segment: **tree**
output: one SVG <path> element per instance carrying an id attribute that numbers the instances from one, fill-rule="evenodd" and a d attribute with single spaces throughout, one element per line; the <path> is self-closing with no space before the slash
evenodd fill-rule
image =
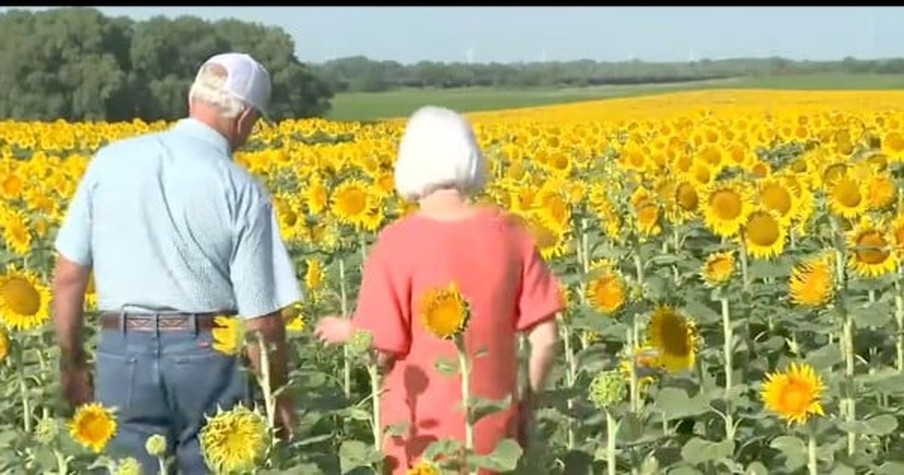
<path id="1" fill-rule="evenodd" d="M 229 20 L 212 23 L 196 17 L 184 16 L 173 19 L 159 16 L 143 22 L 134 22 L 126 18 L 110 18 L 91 8 L 59 8 L 38 12 L 12 10 L 0 15 L 0 57 L 4 62 L 0 72 L 0 117 L 24 120 L 127 120 L 138 118 L 146 120 L 175 119 L 186 114 L 188 88 L 198 68 L 207 57 L 226 51 L 247 52 L 257 59 L 270 71 L 273 87 L 271 116 L 275 119 L 318 116 L 328 112 L 333 93 L 326 82 L 314 76 L 294 55 L 294 41 L 280 28 Z"/>

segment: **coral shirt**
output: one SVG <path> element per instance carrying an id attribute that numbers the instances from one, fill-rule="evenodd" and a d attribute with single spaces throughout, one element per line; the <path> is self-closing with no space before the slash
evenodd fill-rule
<path id="1" fill-rule="evenodd" d="M 482 208 L 476 214 L 461 220 L 445 221 L 414 214 L 388 226 L 382 231 L 366 262 L 354 325 L 372 332 L 376 349 L 396 355 L 395 363 L 383 379 L 382 414 L 384 426 L 406 423 L 409 431 L 402 437 L 387 437 L 384 444 L 388 465 L 394 474 L 403 474 L 407 468 L 417 463 L 424 449 L 436 439 L 451 438 L 464 442 L 464 413 L 461 407 L 460 375 L 443 375 L 434 364 L 439 359 L 455 360 L 457 353 L 453 342 L 442 340 L 426 331 L 418 304 L 426 291 L 455 282 L 471 306 L 471 316 L 464 337 L 469 354 L 485 351 L 482 356 L 472 359 L 471 389 L 473 395 L 493 400 L 517 399 L 517 333 L 554 317 L 562 308 L 558 283 L 539 254 L 532 238 L 515 220 L 492 208 Z M 491 452 L 499 440 L 516 435 L 517 407 L 514 403 L 508 409 L 480 419 L 475 428 L 476 451 L 482 455 Z"/>

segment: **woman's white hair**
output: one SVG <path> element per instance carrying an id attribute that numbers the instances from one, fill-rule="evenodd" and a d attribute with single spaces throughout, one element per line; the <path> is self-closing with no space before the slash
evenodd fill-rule
<path id="1" fill-rule="evenodd" d="M 249 106 L 231 94 L 226 87 L 227 72 L 222 66 L 215 64 L 209 64 L 202 67 L 192 85 L 189 92 L 189 101 L 197 100 L 218 108 L 226 119 L 235 119 Z"/>
<path id="2" fill-rule="evenodd" d="M 461 115 L 449 109 L 433 106 L 426 106 L 419 109 L 410 117 L 400 143 L 395 169 L 395 185 L 399 194 L 407 200 L 416 201 L 439 189 L 454 188 L 466 193 L 472 193 L 482 189 L 486 181 L 485 159 L 478 144 L 471 124 Z"/>

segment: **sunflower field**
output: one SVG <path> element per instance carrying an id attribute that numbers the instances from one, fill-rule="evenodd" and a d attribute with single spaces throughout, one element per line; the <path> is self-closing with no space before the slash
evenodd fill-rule
<path id="1" fill-rule="evenodd" d="M 904 474 L 904 230 L 904 92 L 703 91 L 471 115 L 494 178 L 477 200 L 494 203 L 519 216 L 534 234 L 543 255 L 561 281 L 568 310 L 560 315 L 561 351 L 548 391 L 538 396 L 533 441 L 526 452 L 507 446 L 495 453 L 500 470 L 521 474 Z M 271 190 L 284 236 L 296 261 L 306 300 L 285 313 L 293 352 L 291 379 L 301 423 L 294 440 L 286 445 L 269 442 L 263 408 L 239 408 L 212 416 L 203 440 L 206 455 L 230 473 L 378 474 L 372 365 L 358 356 L 359 340 L 339 349 L 321 347 L 310 334 L 318 315 L 353 312 L 363 256 L 382 226 L 414 210 L 394 194 L 393 165 L 404 119 L 364 124 L 320 120 L 286 121 L 260 129 L 236 159 L 264 181 Z M 125 123 L 0 123 L 0 183 L 3 275 L 0 281 L 0 392 L 0 472 L 7 474 L 90 473 L 104 466 L 121 475 L 139 473 L 134 461 L 105 454 L 105 445 L 116 429 L 116 409 L 90 404 L 71 414 L 60 401 L 55 347 L 49 317 L 49 284 L 55 232 L 92 152 L 108 141 L 170 126 L 136 121 Z M 151 436 L 146 448 L 165 464 L 164 441 Z M 409 473 L 442 473 L 427 462 Z M 93 293 L 86 304 L 96 312 Z"/>

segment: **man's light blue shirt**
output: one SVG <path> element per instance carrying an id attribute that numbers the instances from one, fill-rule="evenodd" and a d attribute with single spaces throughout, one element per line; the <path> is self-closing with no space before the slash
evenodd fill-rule
<path id="1" fill-rule="evenodd" d="M 93 267 L 99 308 L 104 311 L 177 312 L 207 312 L 238 311 L 239 316 L 250 318 L 265 315 L 301 300 L 301 294 L 293 265 L 281 236 L 269 195 L 255 178 L 233 161 L 226 138 L 195 119 L 182 119 L 171 129 L 107 144 L 96 153 L 77 188 L 54 245 L 63 257 L 87 267 Z"/>

